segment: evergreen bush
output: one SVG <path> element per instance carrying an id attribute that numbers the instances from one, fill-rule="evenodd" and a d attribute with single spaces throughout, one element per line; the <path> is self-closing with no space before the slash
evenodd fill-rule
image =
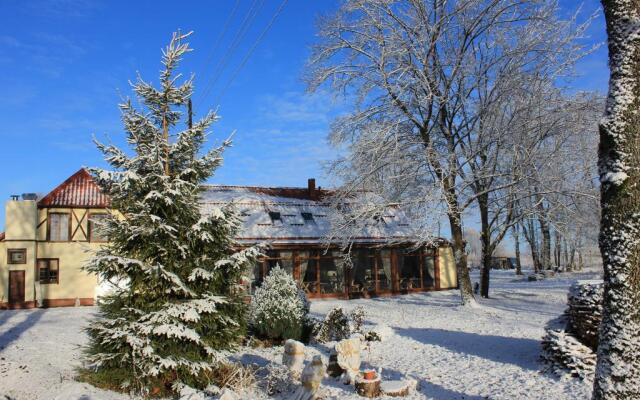
<path id="1" fill-rule="evenodd" d="M 291 339 L 300 340 L 303 334 L 309 308 L 309 304 L 304 293 L 298 286 L 290 273 L 276 265 L 269 273 L 260 287 L 256 289 L 250 308 L 251 323 L 258 334 L 271 339 Z"/>

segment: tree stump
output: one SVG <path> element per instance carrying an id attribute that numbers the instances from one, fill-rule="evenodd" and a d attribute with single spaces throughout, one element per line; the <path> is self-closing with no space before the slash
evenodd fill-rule
<path id="1" fill-rule="evenodd" d="M 411 387 L 411 382 L 402 380 L 396 381 L 386 381 L 381 384 L 381 390 L 382 394 L 392 397 L 402 397 L 406 396 L 410 393 Z"/>
<path id="2" fill-rule="evenodd" d="M 379 396 L 381 391 L 381 379 L 379 374 L 376 378 L 370 380 L 366 379 L 361 375 L 358 375 L 355 380 L 355 384 L 356 392 L 361 396 L 369 398 L 373 398 Z"/>

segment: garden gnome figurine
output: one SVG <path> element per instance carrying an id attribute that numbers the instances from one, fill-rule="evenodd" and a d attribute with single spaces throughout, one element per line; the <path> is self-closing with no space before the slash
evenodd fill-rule
<path id="1" fill-rule="evenodd" d="M 282 359 L 282 363 L 288 368 L 289 372 L 294 379 L 300 379 L 300 375 L 302 371 L 304 364 L 304 351 L 305 347 L 303 343 L 292 339 L 288 339 L 285 343 L 284 347 L 284 351 Z"/>
<path id="2" fill-rule="evenodd" d="M 339 366 L 345 371 L 343 375 L 343 382 L 346 384 L 354 383 L 355 378 L 358 374 L 361 362 L 360 354 L 361 348 L 361 343 L 359 338 L 351 338 L 349 339 L 345 339 L 336 344 L 335 349 L 337 353 L 337 361 Z"/>
<path id="3" fill-rule="evenodd" d="M 301 377 L 302 387 L 299 388 L 289 400 L 313 400 L 317 398 L 317 392 L 321 382 L 325 375 L 326 371 L 324 364 L 323 364 L 321 356 L 315 355 L 310 363 L 306 365 L 302 372 Z"/>

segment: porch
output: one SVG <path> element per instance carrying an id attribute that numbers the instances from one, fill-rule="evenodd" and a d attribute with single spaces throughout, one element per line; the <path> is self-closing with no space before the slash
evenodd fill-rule
<path id="1" fill-rule="evenodd" d="M 438 248 L 422 248 L 418 249 L 397 247 L 378 248 L 374 247 L 363 247 L 355 248 L 348 254 L 338 249 L 332 248 L 306 246 L 273 249 L 267 252 L 267 256 L 254 266 L 251 276 L 251 291 L 260 286 L 264 278 L 276 264 L 289 272 L 305 291 L 309 298 L 341 298 L 345 299 L 382 296 L 451 288 L 441 286 L 441 261 Z"/>

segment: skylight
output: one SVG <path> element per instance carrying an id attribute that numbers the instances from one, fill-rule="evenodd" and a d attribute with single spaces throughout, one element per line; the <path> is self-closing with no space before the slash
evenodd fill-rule
<path id="1" fill-rule="evenodd" d="M 272 222 L 277 222 L 275 221 L 282 222 L 281 215 L 281 213 L 280 212 L 276 212 L 270 211 L 269 213 L 270 219 L 271 217 Z"/>
<path id="2" fill-rule="evenodd" d="M 301 215 L 305 222 L 313 222 L 314 220 L 313 214 L 309 212 L 302 212 Z"/>

